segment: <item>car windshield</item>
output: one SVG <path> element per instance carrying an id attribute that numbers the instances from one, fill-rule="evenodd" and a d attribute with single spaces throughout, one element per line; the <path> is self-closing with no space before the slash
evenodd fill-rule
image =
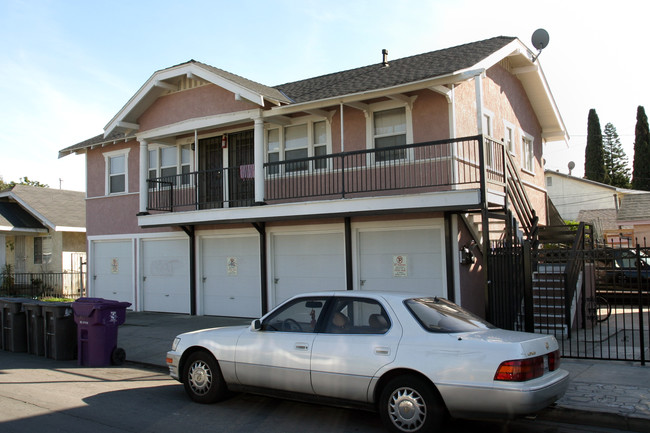
<path id="1" fill-rule="evenodd" d="M 436 298 L 417 298 L 406 300 L 405 304 L 424 329 L 430 332 L 447 333 L 452 333 L 474 331 L 485 329 L 494 329 L 495 326 L 467 311 L 455 304 L 444 299 Z"/>

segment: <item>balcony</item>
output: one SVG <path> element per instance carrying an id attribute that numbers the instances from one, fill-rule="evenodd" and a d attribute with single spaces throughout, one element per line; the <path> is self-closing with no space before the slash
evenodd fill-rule
<path id="1" fill-rule="evenodd" d="M 502 144 L 480 136 L 412 144 L 381 149 L 360 150 L 264 164 L 264 179 L 254 179 L 254 165 L 245 165 L 194 172 L 171 176 L 148 179 L 148 193 L 147 210 L 155 212 L 181 212 L 211 209 L 249 207 L 255 205 L 254 196 L 255 182 L 264 182 L 264 205 L 290 203 L 439 192 L 482 188 L 484 184 L 504 192 L 506 158 Z"/>

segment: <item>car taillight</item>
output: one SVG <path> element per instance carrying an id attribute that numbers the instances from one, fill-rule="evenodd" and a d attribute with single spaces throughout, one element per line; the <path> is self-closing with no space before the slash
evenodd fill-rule
<path id="1" fill-rule="evenodd" d="M 560 367 L 560 353 L 559 349 L 548 354 L 548 367 L 549 371 L 554 371 Z"/>
<path id="2" fill-rule="evenodd" d="M 542 376 L 545 370 L 544 359 L 547 356 L 547 362 L 548 370 L 553 371 L 559 368 L 560 362 L 560 352 L 557 350 L 545 355 L 527 359 L 506 361 L 501 363 L 494 376 L 494 380 L 509 381 L 525 381 L 534 379 Z"/>
<path id="3" fill-rule="evenodd" d="M 495 375 L 494 380 L 509 381 L 518 381 L 516 382 L 531 380 L 542 376 L 544 372 L 544 361 L 542 356 L 520 360 L 514 360 L 502 362 Z"/>

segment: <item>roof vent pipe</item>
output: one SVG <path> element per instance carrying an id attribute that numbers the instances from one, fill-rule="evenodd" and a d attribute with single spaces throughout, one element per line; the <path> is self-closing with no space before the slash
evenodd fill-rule
<path id="1" fill-rule="evenodd" d="M 387 58 L 388 54 L 388 50 L 386 49 L 382 49 L 382 64 L 384 67 L 388 67 L 389 66 Z"/>

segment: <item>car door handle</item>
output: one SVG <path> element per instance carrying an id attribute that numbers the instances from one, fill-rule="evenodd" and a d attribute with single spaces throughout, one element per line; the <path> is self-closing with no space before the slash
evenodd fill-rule
<path id="1" fill-rule="evenodd" d="M 390 355 L 390 348 L 386 347 L 376 347 L 375 350 L 375 354 L 378 355 L 386 356 Z"/>
<path id="2" fill-rule="evenodd" d="M 308 350 L 309 346 L 308 343 L 296 343 L 295 346 L 296 349 L 301 350 Z"/>

